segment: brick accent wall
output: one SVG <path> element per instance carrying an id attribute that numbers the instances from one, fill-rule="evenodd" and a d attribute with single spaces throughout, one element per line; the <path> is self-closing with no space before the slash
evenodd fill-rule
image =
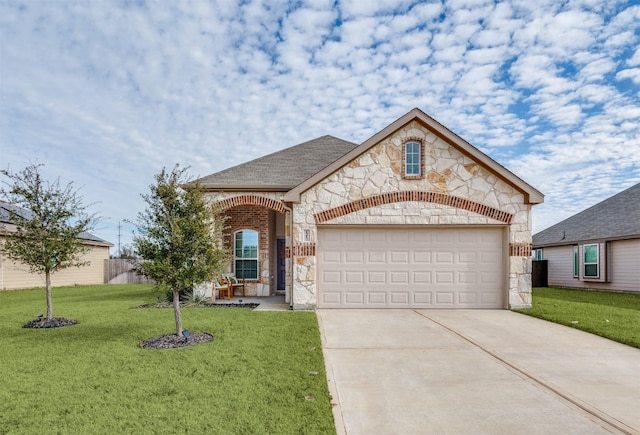
<path id="1" fill-rule="evenodd" d="M 350 202 L 346 204 L 315 214 L 314 216 L 317 223 L 323 223 L 336 218 L 361 210 L 387 204 L 410 201 L 427 202 L 440 204 L 458 208 L 476 213 L 505 223 L 510 224 L 513 218 L 512 214 L 466 199 L 461 198 L 451 195 L 433 192 L 419 191 L 400 191 L 370 196 L 366 198 Z"/>
<path id="2" fill-rule="evenodd" d="M 216 206 L 224 210 L 242 206 L 258 206 L 277 211 L 277 212 L 285 214 L 286 210 L 283 203 L 275 200 L 275 199 L 257 195 L 241 195 L 224 199 L 218 202 Z"/>
<path id="3" fill-rule="evenodd" d="M 528 243 L 509 243 L 509 255 L 517 257 L 530 257 L 532 252 L 532 244 Z"/>
<path id="4" fill-rule="evenodd" d="M 231 208 L 225 212 L 227 229 L 225 232 L 225 241 L 231 252 L 232 263 L 230 272 L 234 272 L 233 252 L 234 242 L 234 233 L 239 230 L 248 229 L 258 231 L 258 249 L 259 277 L 258 281 L 269 286 L 269 281 L 268 276 L 270 275 L 268 259 L 269 259 L 269 243 L 270 237 L 269 214 L 269 210 L 263 207 L 250 205 Z M 262 276 L 266 269 L 267 277 Z"/>

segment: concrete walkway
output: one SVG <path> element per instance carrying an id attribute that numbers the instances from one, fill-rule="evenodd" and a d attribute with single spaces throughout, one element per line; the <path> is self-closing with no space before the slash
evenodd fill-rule
<path id="1" fill-rule="evenodd" d="M 334 415 L 338 434 L 570 434 L 640 433 L 640 350 L 573 329 L 505 310 L 324 310 L 317 311 L 321 331 L 329 385 L 334 404 Z"/>

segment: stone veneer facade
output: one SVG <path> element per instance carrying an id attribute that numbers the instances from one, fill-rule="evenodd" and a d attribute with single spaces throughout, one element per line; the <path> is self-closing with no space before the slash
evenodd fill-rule
<path id="1" fill-rule="evenodd" d="M 361 224 L 368 225 L 497 225 L 505 227 L 508 232 L 509 249 L 508 308 L 530 307 L 531 303 L 531 205 L 526 203 L 524 195 L 417 122 L 413 121 L 306 191 L 302 193 L 300 204 L 293 204 L 293 246 L 307 246 L 306 255 L 295 256 L 293 302 L 294 308 L 314 308 L 317 302 L 315 245 L 318 224 L 327 225 Z M 403 145 L 409 141 L 417 141 L 423 145 L 423 177 L 403 178 Z M 302 240 L 306 229 L 311 236 L 310 243 Z"/>
<path id="2" fill-rule="evenodd" d="M 522 193 L 416 121 L 412 121 L 301 194 L 300 203 L 291 204 L 292 210 L 284 204 L 284 192 L 210 192 L 207 197 L 225 210 L 258 206 L 284 214 L 287 253 L 286 266 L 286 299 L 297 309 L 314 309 L 317 305 L 316 270 L 316 245 L 318 225 L 439 225 L 502 226 L 508 234 L 508 262 L 509 274 L 505 284 L 508 288 L 507 308 L 531 307 L 531 204 L 527 204 Z M 422 177 L 403 177 L 403 147 L 409 140 L 422 144 Z M 270 252 L 260 252 L 261 280 L 249 294 L 265 295 L 269 293 L 267 279 Z M 235 211 L 236 217 L 243 221 L 242 212 Z"/>

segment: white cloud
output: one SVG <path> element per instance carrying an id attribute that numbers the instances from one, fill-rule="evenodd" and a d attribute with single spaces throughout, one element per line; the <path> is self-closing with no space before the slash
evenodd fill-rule
<path id="1" fill-rule="evenodd" d="M 539 230 L 589 201 L 597 202 L 640 179 L 640 152 L 628 144 L 640 142 L 639 52 L 640 7 L 618 2 L 540 0 L 534 3 L 518 0 L 502 2 L 467 0 L 439 2 L 387 1 L 382 2 L 314 0 L 292 3 L 251 0 L 246 2 L 202 1 L 183 3 L 50 2 L 0 3 L 0 148 L 2 164 L 20 168 L 30 156 L 38 156 L 50 175 L 67 174 L 83 186 L 89 202 L 101 202 L 102 213 L 114 221 L 134 218 L 141 205 L 139 196 L 162 166 L 191 165 L 194 175 L 203 175 L 327 133 L 360 143 L 416 105 L 547 194 L 546 205 L 534 208 L 534 228 Z M 98 234 L 113 241 L 113 233 Z"/>
<path id="2" fill-rule="evenodd" d="M 626 69 L 618 71 L 615 77 L 619 80 L 629 79 L 633 81 L 635 84 L 639 84 L 640 86 L 640 68 L 629 68 L 631 69 Z"/>

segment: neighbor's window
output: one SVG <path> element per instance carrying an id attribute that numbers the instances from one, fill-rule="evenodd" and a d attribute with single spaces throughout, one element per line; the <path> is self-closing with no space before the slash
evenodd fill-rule
<path id="1" fill-rule="evenodd" d="M 234 254 L 235 274 L 236 278 L 253 279 L 258 279 L 258 232 L 251 230 L 242 230 L 235 233 L 234 246 Z"/>
<path id="2" fill-rule="evenodd" d="M 414 176 L 418 177 L 421 176 L 421 151 L 422 145 L 417 142 L 409 142 L 405 144 L 405 151 L 404 155 L 405 161 L 405 176 Z"/>
<path id="3" fill-rule="evenodd" d="M 543 260 L 543 252 L 542 248 L 537 249 L 533 250 L 532 255 L 534 260 Z"/>
<path id="4" fill-rule="evenodd" d="M 584 277 L 599 277 L 599 248 L 598 244 L 583 245 L 584 271 Z"/>

